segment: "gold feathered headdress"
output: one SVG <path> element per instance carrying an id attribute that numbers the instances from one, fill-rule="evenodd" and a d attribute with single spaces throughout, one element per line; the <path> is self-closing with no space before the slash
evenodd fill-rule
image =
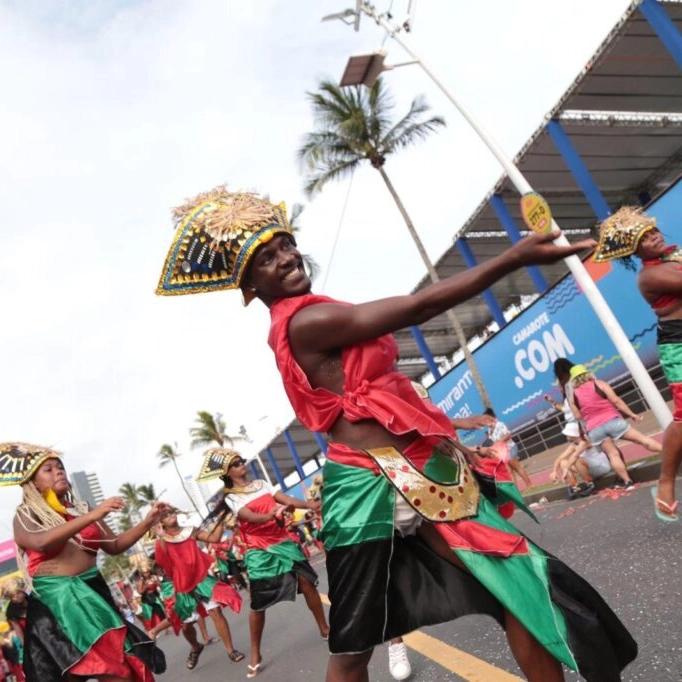
<path id="1" fill-rule="evenodd" d="M 258 247 L 281 233 L 292 234 L 284 204 L 275 205 L 253 193 L 243 192 L 228 192 L 226 186 L 219 186 L 209 192 L 203 193 L 174 210 L 173 214 L 177 229 L 167 256 L 156 293 L 160 295 L 178 295 L 239 288 L 251 258 Z M 256 295 L 244 290 L 244 301 L 247 305 Z"/>
<path id="2" fill-rule="evenodd" d="M 621 258 L 627 258 L 635 254 L 643 235 L 652 230 L 657 228 L 656 218 L 649 216 L 636 207 L 630 206 L 623 206 L 615 213 L 604 220 L 600 225 L 599 243 L 594 255 L 594 260 L 599 263 Z"/>

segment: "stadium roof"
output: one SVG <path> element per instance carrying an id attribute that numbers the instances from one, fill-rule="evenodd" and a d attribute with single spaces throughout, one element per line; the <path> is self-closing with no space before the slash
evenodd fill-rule
<path id="1" fill-rule="evenodd" d="M 682 163 L 682 71 L 638 8 L 638 2 L 633 2 L 573 83 L 545 119 L 558 121 L 583 161 L 608 205 L 613 209 L 623 204 L 637 204 L 664 191 L 678 177 Z M 547 126 L 543 125 L 535 131 L 514 160 L 535 190 L 547 198 L 556 222 L 569 235 L 588 234 L 596 224 L 596 215 L 548 133 Z M 500 195 L 519 228 L 523 225 L 518 204 L 520 196 L 505 174 L 498 180 L 467 221 L 456 231 L 452 245 L 435 264 L 441 279 L 467 268 L 454 242 L 464 235 L 477 261 L 484 261 L 509 247 L 510 242 L 488 200 L 493 195 Z M 441 315 L 420 326 L 430 351 L 438 360 L 449 358 L 460 348 L 445 316 Z M 538 293 L 527 271 L 519 271 L 492 286 L 492 290 L 503 310 L 520 302 L 521 297 Z M 491 323 L 493 317 L 481 296 L 457 307 L 456 312 L 468 339 L 480 333 Z M 404 330 L 395 334 L 400 350 L 400 370 L 416 380 L 429 372 L 411 332 Z M 303 462 L 320 453 L 317 440 L 295 419 L 287 429 Z M 269 445 L 284 477 L 296 469 L 284 436 L 279 434 Z M 658 0 L 678 30 L 682 30 L 682 0 Z M 564 263 L 540 268 L 548 284 L 552 286 L 568 272 Z M 426 276 L 413 290 L 418 290 L 430 282 Z M 275 474 L 265 461 L 273 480 Z"/>

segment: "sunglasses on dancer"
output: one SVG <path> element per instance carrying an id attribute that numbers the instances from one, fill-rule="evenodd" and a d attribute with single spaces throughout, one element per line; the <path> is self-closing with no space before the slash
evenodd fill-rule
<path id="1" fill-rule="evenodd" d="M 228 469 L 230 469 L 234 467 L 238 467 L 243 466 L 247 463 L 244 459 L 238 459 L 234 460 L 229 464 Z"/>

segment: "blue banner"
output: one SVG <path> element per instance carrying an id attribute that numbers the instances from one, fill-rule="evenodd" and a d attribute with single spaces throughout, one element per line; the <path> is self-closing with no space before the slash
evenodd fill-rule
<path id="1" fill-rule="evenodd" d="M 474 352 L 474 357 L 498 418 L 512 429 L 519 429 L 532 423 L 542 421 L 555 412 L 543 398 L 549 392 L 557 399 L 559 394 L 553 372 L 553 362 L 561 356 L 585 365 L 602 379 L 612 381 L 629 373 L 624 363 L 573 276 L 569 274 Z M 645 366 L 649 367 L 657 362 L 655 315 L 639 293 L 636 283 L 636 275 L 617 262 L 598 265 L 589 260 L 585 264 L 607 302 Z M 466 363 L 461 363 L 428 389 L 430 398 L 452 418 L 480 414 L 484 408 Z M 647 213 L 655 216 L 668 244 L 682 242 L 682 227 L 678 219 L 682 197 L 682 182 L 678 182 L 647 208 Z M 480 436 L 461 434 L 464 443 Z"/>

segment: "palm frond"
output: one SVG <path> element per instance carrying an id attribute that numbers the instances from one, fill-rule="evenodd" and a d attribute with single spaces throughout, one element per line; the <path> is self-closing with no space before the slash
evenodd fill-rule
<path id="1" fill-rule="evenodd" d="M 150 483 L 151 484 L 143 484 L 138 487 L 138 494 L 140 499 L 146 504 L 153 504 L 158 497 L 154 488 L 154 485 Z"/>
<path id="2" fill-rule="evenodd" d="M 304 191 L 309 197 L 320 191 L 330 181 L 341 180 L 353 173 L 361 162 L 367 160 L 377 169 L 382 168 L 388 155 L 420 140 L 444 124 L 442 117 L 422 118 L 429 108 L 421 97 L 414 99 L 407 114 L 393 125 L 391 114 L 395 104 L 382 79 L 378 79 L 370 90 L 362 86 L 341 87 L 330 80 L 321 80 L 316 92 L 308 93 L 315 122 L 315 130 L 305 135 L 297 152 L 299 164 L 305 176 Z"/>
<path id="3" fill-rule="evenodd" d="M 321 267 L 315 259 L 311 256 L 306 254 L 302 254 L 303 263 L 307 274 L 311 281 L 314 281 L 319 275 L 321 271 Z"/>
<path id="4" fill-rule="evenodd" d="M 161 469 L 178 458 L 180 454 L 177 450 L 177 443 L 174 447 L 169 444 L 163 444 L 157 453 L 157 457 L 160 461 L 159 462 L 159 466 Z"/>
<path id="5" fill-rule="evenodd" d="M 290 209 L 288 218 L 289 222 L 291 228 L 294 233 L 299 232 L 301 228 L 298 222 L 299 219 L 305 209 L 305 205 L 298 203 L 294 203 Z"/>
<path id="6" fill-rule="evenodd" d="M 193 448 L 203 447 L 215 444 L 222 446 L 228 445 L 233 446 L 236 441 L 245 441 L 244 435 L 229 435 L 227 432 L 227 424 L 220 413 L 213 414 L 206 411 L 198 411 L 196 418 L 197 426 L 190 428 L 190 434 L 191 438 L 190 445 Z"/>
<path id="7" fill-rule="evenodd" d="M 320 170 L 317 174 L 309 174 L 307 183 L 304 187 L 304 191 L 307 196 L 311 196 L 320 191 L 328 182 L 341 179 L 352 174 L 360 163 L 360 158 L 347 163 L 335 166 L 324 170 Z"/>

